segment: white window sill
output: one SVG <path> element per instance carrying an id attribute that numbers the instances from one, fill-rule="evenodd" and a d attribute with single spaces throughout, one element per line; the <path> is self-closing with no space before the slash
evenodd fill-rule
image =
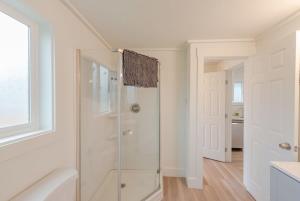
<path id="1" fill-rule="evenodd" d="M 6 146 L 20 142 L 27 140 L 29 140 L 33 138 L 35 138 L 39 136 L 53 133 L 53 130 L 39 130 L 37 131 L 24 133 L 2 138 L 0 138 L 0 147 L 2 147 Z"/>

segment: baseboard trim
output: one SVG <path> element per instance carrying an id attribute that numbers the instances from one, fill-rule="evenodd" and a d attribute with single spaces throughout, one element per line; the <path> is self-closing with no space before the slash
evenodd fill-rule
<path id="1" fill-rule="evenodd" d="M 251 194 L 251 196 L 257 200 L 265 201 L 267 200 L 264 196 L 263 192 L 261 191 L 261 187 L 260 189 L 256 184 L 255 186 L 255 183 L 250 180 L 246 186 L 245 186 L 247 191 Z"/>
<path id="2" fill-rule="evenodd" d="M 168 177 L 182 177 L 186 176 L 184 174 L 184 169 L 176 168 L 162 168 L 162 175 Z"/>
<path id="3" fill-rule="evenodd" d="M 194 177 L 187 177 L 186 180 L 188 188 L 201 189 L 203 189 L 203 184 L 202 179 Z"/>
<path id="4" fill-rule="evenodd" d="M 163 193 L 162 189 L 160 189 L 152 195 L 147 199 L 145 200 L 148 201 L 162 201 L 163 199 Z"/>

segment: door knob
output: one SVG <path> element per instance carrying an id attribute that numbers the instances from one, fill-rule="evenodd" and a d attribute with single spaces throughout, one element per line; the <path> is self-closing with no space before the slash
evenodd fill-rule
<path id="1" fill-rule="evenodd" d="M 123 132 L 123 136 L 132 135 L 133 133 L 133 131 L 129 129 L 124 131 Z"/>
<path id="2" fill-rule="evenodd" d="M 291 150 L 291 145 L 288 143 L 282 143 L 278 145 L 280 146 L 279 147 L 282 149 Z"/>

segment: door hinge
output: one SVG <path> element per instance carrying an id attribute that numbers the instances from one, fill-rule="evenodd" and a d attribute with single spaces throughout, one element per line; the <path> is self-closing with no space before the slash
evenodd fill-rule
<path id="1" fill-rule="evenodd" d="M 229 149 L 225 148 L 225 152 L 229 151 L 227 150 Z"/>
<path id="2" fill-rule="evenodd" d="M 225 80 L 225 84 L 228 85 L 228 80 Z"/>
<path id="3" fill-rule="evenodd" d="M 228 114 L 226 112 L 225 116 L 226 120 L 228 118 Z"/>
<path id="4" fill-rule="evenodd" d="M 160 169 L 157 169 L 157 174 L 160 174 Z"/>

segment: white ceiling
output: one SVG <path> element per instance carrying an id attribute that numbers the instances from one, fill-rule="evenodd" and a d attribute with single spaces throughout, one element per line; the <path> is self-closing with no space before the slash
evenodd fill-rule
<path id="1" fill-rule="evenodd" d="M 253 38 L 264 31 L 300 9 L 300 0 L 69 0 L 81 13 L 102 35 L 112 47 L 151 48 L 176 48 L 182 46 L 187 40 L 200 39 Z"/>

